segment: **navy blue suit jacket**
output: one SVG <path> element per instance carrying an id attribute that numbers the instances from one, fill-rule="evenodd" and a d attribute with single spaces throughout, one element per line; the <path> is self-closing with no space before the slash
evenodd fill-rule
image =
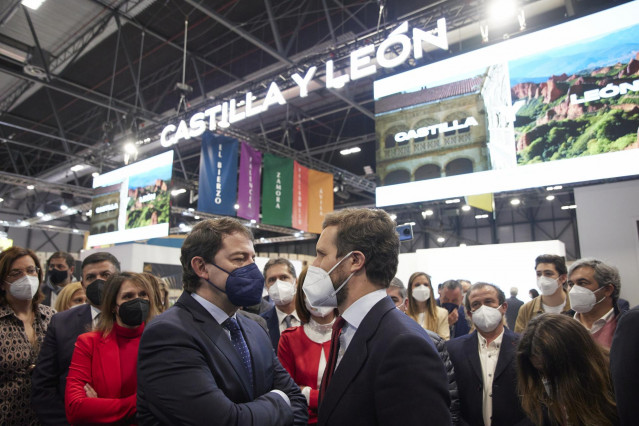
<path id="1" fill-rule="evenodd" d="M 88 332 L 92 324 L 91 307 L 87 304 L 55 314 L 50 321 L 44 340 L 41 347 L 36 367 L 32 376 L 32 407 L 43 425 L 68 425 L 65 413 L 64 399 L 66 380 L 76 341 L 79 335 Z"/>
<path id="2" fill-rule="evenodd" d="M 470 334 L 448 341 L 446 345 L 455 370 L 461 409 L 462 424 L 477 426 L 483 426 L 483 377 L 478 345 L 478 335 L 476 331 Z M 492 398 L 493 411 L 492 416 L 492 426 L 532 425 L 522 410 L 516 387 L 516 362 L 515 357 L 519 336 L 511 331 L 505 328 L 498 359 L 493 379 Z"/>
<path id="3" fill-rule="evenodd" d="M 224 329 L 189 293 L 184 292 L 175 305 L 146 325 L 139 347 L 137 406 L 138 422 L 142 425 L 188 425 L 209 422 L 222 425 L 306 425 L 308 416 L 306 400 L 297 386 L 275 356 L 266 331 L 254 321 L 242 315 L 236 316 L 251 355 L 254 387 L 250 387 L 248 373 Z M 281 396 L 269 391 L 279 389 L 289 396 L 291 408 Z"/>
<path id="4" fill-rule="evenodd" d="M 623 426 L 637 425 L 637 413 L 636 406 L 639 399 L 639 389 L 637 385 L 639 381 L 639 332 L 639 306 L 628 311 L 620 317 L 615 332 L 610 352 L 611 371 L 620 423 Z"/>
<path id="5" fill-rule="evenodd" d="M 340 426 L 400 425 L 404 426 L 429 424 L 441 426 L 452 424 L 449 406 L 450 401 L 447 376 L 441 359 L 432 341 L 424 329 L 408 316 L 396 309 L 390 297 L 386 297 L 373 306 L 359 326 L 333 375 L 325 394 L 321 396 L 318 415 L 318 425 Z"/>
<path id="6" fill-rule="evenodd" d="M 268 328 L 270 339 L 274 350 L 277 352 L 280 337 L 279 322 L 278 317 L 275 305 L 271 309 L 259 315 L 266 320 Z"/>

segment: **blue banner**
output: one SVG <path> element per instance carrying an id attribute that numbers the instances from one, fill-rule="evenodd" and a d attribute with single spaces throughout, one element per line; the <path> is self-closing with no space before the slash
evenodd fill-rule
<path id="1" fill-rule="evenodd" d="M 210 132 L 205 132 L 202 137 L 199 186 L 198 211 L 221 215 L 232 216 L 236 215 L 235 205 L 237 196 L 238 163 L 238 140 L 229 137 L 217 135 Z"/>

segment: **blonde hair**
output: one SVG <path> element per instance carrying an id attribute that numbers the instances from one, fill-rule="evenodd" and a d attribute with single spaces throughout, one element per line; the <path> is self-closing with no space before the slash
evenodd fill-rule
<path id="1" fill-rule="evenodd" d="M 418 317 L 420 313 L 418 309 L 417 302 L 412 298 L 413 284 L 418 277 L 423 276 L 427 279 L 431 294 L 430 298 L 426 302 L 426 310 L 424 313 L 424 323 L 420 325 L 426 329 L 438 333 L 437 307 L 436 307 L 434 294 L 431 282 L 430 276 L 424 272 L 415 272 L 410 277 L 408 283 L 408 309 L 407 314 L 416 321 L 418 321 Z"/>
<path id="2" fill-rule="evenodd" d="M 61 312 L 67 310 L 71 307 L 71 302 L 75 293 L 79 290 L 84 290 L 80 282 L 73 282 L 66 285 L 58 294 L 56 299 L 54 308 L 57 312 Z"/>

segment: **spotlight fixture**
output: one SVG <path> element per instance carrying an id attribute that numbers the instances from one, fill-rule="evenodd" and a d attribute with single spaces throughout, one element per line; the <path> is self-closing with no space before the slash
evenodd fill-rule
<path id="1" fill-rule="evenodd" d="M 64 211 L 68 209 L 68 206 L 65 204 L 61 204 L 60 206 L 60 210 Z"/>
<path id="2" fill-rule="evenodd" d="M 180 189 L 175 189 L 171 191 L 171 195 L 174 196 L 176 196 L 186 192 L 186 189 L 182 188 L 178 188 Z"/>
<path id="3" fill-rule="evenodd" d="M 471 206 L 467 205 L 465 205 L 461 207 L 462 211 L 467 212 L 471 210 Z"/>
<path id="4" fill-rule="evenodd" d="M 517 206 L 521 204 L 521 200 L 517 198 L 515 198 L 510 200 L 510 204 L 514 206 Z"/>
<path id="5" fill-rule="evenodd" d="M 576 209 L 577 207 L 577 205 L 573 205 L 575 204 L 571 205 L 566 205 L 561 207 L 562 210 L 567 210 Z"/>
<path id="6" fill-rule="evenodd" d="M 428 209 L 422 212 L 422 216 L 425 220 L 425 218 L 433 215 L 434 213 L 435 212 L 431 209 Z"/>
<path id="7" fill-rule="evenodd" d="M 240 206 L 239 204 L 234 204 L 234 208 L 235 210 L 239 210 Z"/>
<path id="8" fill-rule="evenodd" d="M 440 235 L 437 239 L 437 242 L 440 243 L 440 244 L 445 242 L 446 241 L 445 237 L 441 236 Z"/>
<path id="9" fill-rule="evenodd" d="M 26 188 L 28 190 L 34 190 L 35 188 L 35 186 L 33 185 L 27 185 Z"/>
<path id="10" fill-rule="evenodd" d="M 344 156 L 355 153 L 357 153 L 361 152 L 361 148 L 359 147 L 352 147 L 354 148 L 345 149 L 340 151 L 340 154 Z"/>
<path id="11" fill-rule="evenodd" d="M 451 199 L 445 200 L 445 204 L 454 204 L 459 203 L 462 201 L 458 198 L 453 198 L 455 199 Z"/>
<path id="12" fill-rule="evenodd" d="M 36 214 L 36 216 L 41 218 L 42 217 L 44 216 L 44 213 L 40 211 L 39 210 Z"/>
<path id="13" fill-rule="evenodd" d="M 477 214 L 479 215 L 475 215 L 475 219 L 484 219 L 489 217 L 489 215 L 487 214 Z"/>
<path id="14" fill-rule="evenodd" d="M 546 198 L 546 200 L 551 201 L 552 201 L 556 198 L 555 197 L 554 195 L 548 195 Z"/>
<path id="15" fill-rule="evenodd" d="M 70 169 L 70 171 L 74 172 L 78 172 L 86 168 L 87 166 L 83 164 L 79 164 L 72 166 Z"/>

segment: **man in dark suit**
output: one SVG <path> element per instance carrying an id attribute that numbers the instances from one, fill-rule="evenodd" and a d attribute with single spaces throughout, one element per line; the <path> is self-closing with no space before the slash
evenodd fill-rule
<path id="1" fill-rule="evenodd" d="M 499 426 L 532 425 L 521 408 L 516 388 L 516 347 L 520 337 L 504 327 L 503 318 L 507 305 L 503 291 L 491 284 L 477 283 L 470 288 L 466 302 L 466 310 L 477 330 L 470 334 L 448 341 L 447 348 L 454 367 L 461 404 L 461 415 L 463 423 L 474 426 Z"/>
<path id="2" fill-rule="evenodd" d="M 49 324 L 32 378 L 32 405 L 42 425 L 68 425 L 65 413 L 64 400 L 66 380 L 77 338 L 80 334 L 88 332 L 94 324 L 99 313 L 99 302 L 88 298 L 89 303 L 54 315 Z M 95 286 L 99 284 L 98 280 L 105 280 L 110 276 L 120 270 L 120 263 L 112 254 L 104 252 L 99 252 L 89 255 L 82 263 L 82 284 L 85 289 L 90 285 Z"/>
<path id="3" fill-rule="evenodd" d="M 347 209 L 327 214 L 317 246 L 317 256 L 307 273 L 303 288 L 306 297 L 312 306 L 337 307 L 341 315 L 335 323 L 330 353 L 320 390 L 319 425 L 422 425 L 426 422 L 436 425 L 450 425 L 448 382 L 443 364 L 431 340 L 423 328 L 396 308 L 386 291 L 397 270 L 399 243 L 394 221 L 383 210 Z"/>
<path id="4" fill-rule="evenodd" d="M 464 305 L 464 298 L 462 292 L 463 288 L 459 280 L 446 280 L 441 286 L 440 299 L 437 300 L 438 305 L 448 310 L 449 313 L 448 320 L 450 331 L 450 338 L 461 337 L 459 336 L 467 335 L 470 330 L 470 326 L 467 320 Z"/>
<path id="5" fill-rule="evenodd" d="M 511 297 L 506 300 L 507 304 L 506 319 L 508 327 L 512 332 L 514 329 L 519 309 L 524 303 L 516 297 L 518 294 L 518 288 L 513 286 L 510 290 Z"/>
<path id="6" fill-rule="evenodd" d="M 269 333 L 274 350 L 277 352 L 278 345 L 281 333 L 288 328 L 302 325 L 296 311 L 294 296 L 296 292 L 296 273 L 293 264 L 288 260 L 284 258 L 277 258 L 271 259 L 265 264 L 263 271 L 265 279 L 265 286 L 274 305 L 271 309 L 261 314 L 268 324 Z"/>
<path id="7" fill-rule="evenodd" d="M 53 307 L 58 293 L 69 283 L 73 281 L 73 275 L 75 268 L 75 259 L 69 253 L 60 251 L 52 254 L 47 262 L 47 278 L 45 283 L 42 287 L 42 291 L 45 297 L 41 303 L 45 305 Z"/>
<path id="8" fill-rule="evenodd" d="M 255 322 L 237 313 L 239 307 L 258 304 L 264 285 L 264 278 L 254 262 L 255 255 L 251 232 L 235 219 L 223 218 L 199 222 L 182 244 L 181 255 L 184 291 L 174 306 L 146 326 L 139 346 L 137 409 L 139 425 L 156 425 L 201 424 L 205 422 L 226 425 L 305 425 L 308 417 L 306 399 L 276 357 L 266 331 Z"/>
<path id="9" fill-rule="evenodd" d="M 610 354 L 611 371 L 620 423 L 621 426 L 636 425 L 637 421 L 636 405 L 639 400 L 639 362 L 639 331 L 639 305 L 623 314 L 619 320 L 612 343 Z"/>

